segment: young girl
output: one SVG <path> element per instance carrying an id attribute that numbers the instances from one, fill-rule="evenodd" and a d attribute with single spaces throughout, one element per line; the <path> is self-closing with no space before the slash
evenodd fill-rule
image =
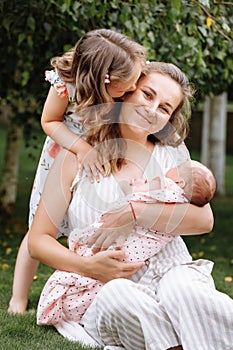
<path id="1" fill-rule="evenodd" d="M 139 44 L 119 33 L 105 29 L 99 29 L 87 33 L 79 40 L 74 48 L 60 57 L 54 57 L 51 62 L 55 70 L 46 72 L 46 78 L 52 85 L 49 91 L 42 113 L 42 128 L 48 136 L 45 142 L 42 152 L 34 183 L 30 200 L 29 227 L 30 227 L 41 196 L 45 180 L 55 158 L 61 147 L 68 149 L 77 155 L 80 175 L 83 167 L 91 183 L 95 179 L 99 182 L 99 172 L 103 174 L 101 157 L 85 140 L 85 112 L 89 106 L 111 102 L 116 98 L 123 96 L 126 92 L 135 90 L 137 81 L 141 73 L 142 68 L 145 63 L 145 49 Z M 29 289 L 38 266 L 38 262 L 30 258 L 27 247 L 27 235 L 26 235 L 19 250 L 16 263 L 13 285 L 13 292 L 8 311 L 15 313 L 23 313 L 27 306 Z M 67 234 L 67 223 L 65 217 L 58 234 Z"/>

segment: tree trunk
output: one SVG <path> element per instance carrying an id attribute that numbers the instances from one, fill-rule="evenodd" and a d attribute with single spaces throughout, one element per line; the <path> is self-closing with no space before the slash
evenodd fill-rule
<path id="1" fill-rule="evenodd" d="M 202 150 L 201 155 L 201 161 L 209 167 L 211 168 L 215 175 L 217 182 L 217 195 L 225 195 L 225 169 L 226 147 L 226 136 L 227 114 L 227 93 L 225 92 L 220 95 L 216 96 L 212 98 L 206 97 L 204 105 L 203 118 Z"/>
<path id="2" fill-rule="evenodd" d="M 203 119 L 202 123 L 203 123 L 202 131 L 202 135 L 201 154 L 201 162 L 206 165 L 210 164 L 209 163 L 209 144 L 210 124 L 210 97 L 206 95 L 203 107 Z"/>
<path id="3" fill-rule="evenodd" d="M 16 199 L 17 192 L 18 178 L 19 161 L 20 147 L 23 127 L 18 125 L 13 122 L 11 122 L 8 127 L 8 133 L 6 145 L 2 176 L 2 181 L 0 189 L 0 216 L 3 217 L 12 215 L 13 210 Z"/>

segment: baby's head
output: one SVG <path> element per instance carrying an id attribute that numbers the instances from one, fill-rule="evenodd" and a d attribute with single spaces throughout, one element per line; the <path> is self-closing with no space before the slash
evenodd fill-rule
<path id="1" fill-rule="evenodd" d="M 183 188 L 186 198 L 193 204 L 199 206 L 203 206 L 209 202 L 213 199 L 216 188 L 216 181 L 214 176 L 211 170 L 200 162 L 192 160 L 182 163 L 178 167 L 170 169 L 167 173 L 166 176 L 170 178 Z"/>

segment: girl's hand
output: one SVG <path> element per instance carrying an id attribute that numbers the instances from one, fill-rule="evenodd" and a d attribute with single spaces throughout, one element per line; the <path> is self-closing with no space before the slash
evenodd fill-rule
<path id="1" fill-rule="evenodd" d="M 98 151 L 97 151 L 91 146 L 86 142 L 82 139 L 82 144 L 79 143 L 78 151 L 77 155 L 78 161 L 78 175 L 80 178 L 84 169 L 90 182 L 93 183 L 95 179 L 98 183 L 100 180 L 100 175 L 99 177 L 100 172 L 104 177 L 104 170 L 102 166 L 102 160 L 100 155 Z"/>
<path id="2" fill-rule="evenodd" d="M 115 247 L 121 247 L 130 234 L 134 232 L 135 221 L 129 204 L 127 205 L 114 211 L 115 212 L 109 212 L 102 215 L 100 221 L 101 225 L 99 229 L 95 233 L 91 235 L 91 237 L 88 242 L 88 246 L 91 247 L 94 253 L 105 250 L 114 244 Z"/>
<path id="3" fill-rule="evenodd" d="M 120 278 L 128 278 L 133 275 L 136 271 L 144 265 L 144 262 L 131 263 L 121 262 L 125 256 L 124 252 L 120 250 L 113 250 L 109 251 L 100 252 L 90 257 L 84 257 L 86 269 L 85 274 L 87 276 L 98 280 L 105 283 L 113 279 Z"/>

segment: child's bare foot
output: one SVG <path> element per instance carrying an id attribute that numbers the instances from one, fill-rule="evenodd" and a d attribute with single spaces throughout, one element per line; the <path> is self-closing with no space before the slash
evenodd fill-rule
<path id="1" fill-rule="evenodd" d="M 10 313 L 17 314 L 21 314 L 25 313 L 26 309 L 27 309 L 27 305 L 28 301 L 26 297 L 26 299 L 20 298 L 22 299 L 19 299 L 12 297 L 9 303 L 8 312 Z"/>

